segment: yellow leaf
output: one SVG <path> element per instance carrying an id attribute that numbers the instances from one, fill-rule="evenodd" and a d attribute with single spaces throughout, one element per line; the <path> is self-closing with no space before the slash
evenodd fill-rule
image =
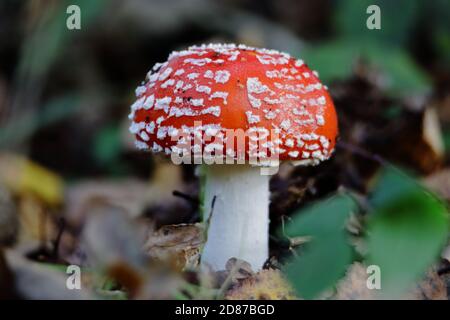
<path id="1" fill-rule="evenodd" d="M 0 156 L 0 178 L 4 181 L 5 185 L 15 193 L 21 195 L 31 193 L 42 201 L 51 206 L 58 205 L 62 202 L 63 196 L 63 189 L 64 185 L 62 180 L 58 175 L 44 167 L 33 162 L 20 155 L 2 153 Z"/>

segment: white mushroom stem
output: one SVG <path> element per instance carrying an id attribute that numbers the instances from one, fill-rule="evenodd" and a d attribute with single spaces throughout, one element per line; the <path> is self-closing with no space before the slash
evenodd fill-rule
<path id="1" fill-rule="evenodd" d="M 204 192 L 204 220 L 209 227 L 207 231 L 207 240 L 203 250 L 201 261 L 203 265 L 209 265 L 215 270 L 223 270 L 229 258 L 235 257 L 249 262 L 254 270 L 260 270 L 268 257 L 269 213 L 269 175 L 261 175 L 260 168 L 248 165 L 230 164 L 204 166 L 206 177 Z M 213 210 L 211 208 L 214 197 L 216 197 Z"/>

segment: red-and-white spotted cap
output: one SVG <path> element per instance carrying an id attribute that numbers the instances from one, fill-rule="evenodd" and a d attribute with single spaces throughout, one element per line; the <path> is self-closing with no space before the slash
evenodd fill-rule
<path id="1" fill-rule="evenodd" d="M 221 150 L 224 156 L 234 157 L 241 151 L 225 143 L 227 130 L 241 129 L 248 132 L 264 133 L 264 145 L 268 151 L 258 154 L 261 158 L 276 154 L 280 160 L 290 160 L 306 164 L 316 164 L 330 157 L 334 148 L 338 129 L 337 118 L 333 102 L 326 89 L 319 80 L 316 72 L 310 70 L 302 60 L 297 60 L 282 52 L 231 44 L 211 44 L 191 47 L 187 50 L 171 53 L 166 63 L 155 65 L 148 75 L 145 83 L 136 89 L 137 100 L 131 107 L 131 133 L 136 134 L 136 146 L 141 149 L 149 149 L 155 152 L 180 152 L 180 139 L 193 139 L 197 129 L 216 139 L 202 142 L 200 146 L 193 144 L 187 152 L 192 153 L 210 149 Z M 249 154 L 253 151 L 247 142 L 245 153 Z M 271 138 L 270 132 L 276 132 L 276 138 Z"/>

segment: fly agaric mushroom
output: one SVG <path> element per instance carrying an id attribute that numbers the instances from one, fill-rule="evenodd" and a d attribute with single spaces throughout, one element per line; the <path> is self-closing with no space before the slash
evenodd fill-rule
<path id="1" fill-rule="evenodd" d="M 310 70 L 303 62 L 277 51 L 230 44 L 211 44 L 198 46 L 170 54 L 167 62 L 155 65 L 147 76 L 146 82 L 136 90 L 137 101 L 131 106 L 131 132 L 136 135 L 136 144 L 138 148 L 175 155 L 183 154 L 198 160 L 216 159 L 215 165 L 204 166 L 206 178 L 204 193 L 205 220 L 208 226 L 207 239 L 202 256 L 202 264 L 208 265 L 217 270 L 223 269 L 227 260 L 233 256 L 247 261 L 256 269 L 261 268 L 268 257 L 269 193 L 269 176 L 261 173 L 259 165 L 270 165 L 272 160 L 290 161 L 299 165 L 315 165 L 331 156 L 338 130 L 337 119 L 333 103 L 326 89 L 319 80 L 316 72 Z M 245 133 L 244 143 L 234 143 L 237 131 Z M 209 213 L 214 198 L 215 208 Z M 256 157 L 260 161 L 254 162 L 249 161 Z M 226 163 L 216 164 L 224 158 Z"/>

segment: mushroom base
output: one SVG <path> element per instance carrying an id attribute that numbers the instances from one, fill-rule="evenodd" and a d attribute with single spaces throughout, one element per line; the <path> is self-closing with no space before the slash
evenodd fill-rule
<path id="1" fill-rule="evenodd" d="M 203 265 L 209 265 L 214 270 L 223 270 L 228 259 L 235 257 L 249 262 L 254 270 L 260 270 L 268 257 L 269 211 L 269 175 L 261 175 L 261 168 L 248 165 L 233 165 L 212 165 L 204 167 L 206 178 L 204 192 L 204 221 L 208 225 L 207 238 L 201 260 Z M 212 211 L 211 207 L 215 196 L 216 198 Z"/>

